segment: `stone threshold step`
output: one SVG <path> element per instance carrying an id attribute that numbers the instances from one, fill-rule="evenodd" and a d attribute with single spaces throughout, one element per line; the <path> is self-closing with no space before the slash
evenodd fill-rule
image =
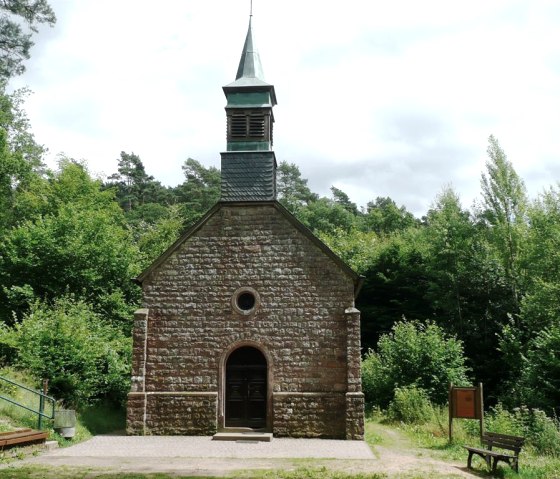
<path id="1" fill-rule="evenodd" d="M 270 442 L 272 439 L 272 433 L 257 432 L 251 431 L 244 432 L 222 432 L 216 433 L 211 440 L 231 441 L 254 442 Z"/>

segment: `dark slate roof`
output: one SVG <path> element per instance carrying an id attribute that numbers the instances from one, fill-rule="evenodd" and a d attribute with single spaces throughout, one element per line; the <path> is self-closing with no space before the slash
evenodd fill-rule
<path id="1" fill-rule="evenodd" d="M 328 256 L 341 268 L 341 270 L 351 278 L 354 284 L 354 296 L 357 297 L 363 284 L 364 278 L 354 271 L 343 261 L 324 243 L 277 201 L 270 202 L 242 203 L 228 203 L 220 202 L 215 205 L 196 223 L 188 229 L 161 255 L 145 270 L 133 281 L 141 285 L 150 274 L 160 266 L 165 263 L 170 256 L 186 241 L 200 229 L 223 205 L 245 207 L 253 205 L 258 206 L 269 204 L 279 211 L 289 222 Z"/>
<path id="2" fill-rule="evenodd" d="M 270 151 L 252 152 L 222 152 L 221 175 L 221 201 L 270 201 L 276 199 L 275 186 L 276 182 L 275 173 L 276 162 L 274 152 Z"/>

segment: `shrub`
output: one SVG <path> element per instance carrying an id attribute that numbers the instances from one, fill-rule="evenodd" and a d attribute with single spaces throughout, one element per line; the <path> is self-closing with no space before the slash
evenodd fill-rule
<path id="1" fill-rule="evenodd" d="M 369 351 L 362 363 L 362 378 L 366 400 L 371 404 L 386 408 L 393 398 L 395 389 L 400 387 L 415 386 L 425 391 L 429 399 L 437 404 L 444 404 L 447 399 L 449 382 L 458 385 L 468 384 L 467 376 L 468 370 L 465 364 L 462 342 L 453 337 L 447 336 L 440 327 L 432 323 L 424 324 L 416 321 L 395 323 L 390 334 L 382 335 L 377 346 L 377 351 Z"/>
<path id="2" fill-rule="evenodd" d="M 519 436 L 525 437 L 529 446 L 533 447 L 539 454 L 554 456 L 560 456 L 560 425 L 557 419 L 553 418 L 547 417 L 544 411 L 537 409 L 530 409 L 526 407 L 515 408 L 512 412 L 508 411 L 500 404 L 495 407 L 490 409 L 485 418 L 485 426 L 488 431 Z"/>
<path id="3" fill-rule="evenodd" d="M 38 301 L 33 304 L 29 313 L 13 328 L 4 327 L 1 331 L 0 342 L 8 343 L 17 353 L 16 364 L 27 369 L 38 379 L 49 379 L 49 389 L 51 394 L 69 405 L 77 407 L 92 403 L 101 398 L 108 398 L 116 402 L 123 402 L 129 389 L 131 342 L 120 330 L 102 321 L 89 304 L 66 296 L 57 300 L 52 306 Z"/>
<path id="4" fill-rule="evenodd" d="M 388 416 L 391 420 L 400 421 L 408 424 L 412 424 L 416 423 L 421 424 L 430 420 L 434 414 L 434 410 L 426 392 L 423 390 L 414 386 L 406 386 L 408 387 L 396 388 L 394 394 L 394 398 L 391 402 L 388 409 Z"/>

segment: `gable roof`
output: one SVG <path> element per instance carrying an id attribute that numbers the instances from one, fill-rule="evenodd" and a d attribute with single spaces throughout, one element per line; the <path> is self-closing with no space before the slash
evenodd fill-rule
<path id="1" fill-rule="evenodd" d="M 244 202 L 240 203 L 232 202 L 218 202 L 200 219 L 183 233 L 178 239 L 147 268 L 137 277 L 133 281 L 141 285 L 148 276 L 161 265 L 187 240 L 206 224 L 211 217 L 224 206 L 263 206 L 267 205 L 272 206 L 284 216 L 294 227 L 328 256 L 332 259 L 343 272 L 351 278 L 354 284 L 354 298 L 358 295 L 363 283 L 364 277 L 359 275 L 351 268 L 323 242 L 318 238 L 290 212 L 277 201 L 266 202 L 260 201 L 258 202 Z"/>

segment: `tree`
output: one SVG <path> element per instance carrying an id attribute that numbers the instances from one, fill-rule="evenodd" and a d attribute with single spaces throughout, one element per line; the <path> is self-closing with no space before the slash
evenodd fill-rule
<path id="1" fill-rule="evenodd" d="M 365 395 L 368 402 L 386 408 L 393 398 L 395 389 L 410 386 L 414 386 L 426 391 L 430 399 L 441 405 L 447 400 L 449 382 L 461 386 L 467 383 L 468 368 L 466 367 L 462 343 L 456 337 L 446 335 L 442 328 L 432 323 L 427 323 L 402 321 L 395 324 L 390 333 L 382 336 L 378 343 L 376 351 L 369 351 L 362 364 L 362 375 Z"/>
<path id="2" fill-rule="evenodd" d="M 355 216 L 359 216 L 359 211 L 357 205 L 351 201 L 349 197 L 346 193 L 339 189 L 331 185 L 331 190 L 333 197 L 335 203 L 341 206 L 349 212 Z"/>
<path id="3" fill-rule="evenodd" d="M 367 203 L 366 213 L 363 217 L 363 228 L 369 231 L 373 231 L 378 234 L 389 234 L 401 231 L 419 223 L 410 212 L 408 212 L 404 206 L 398 207 L 396 203 L 389 197 L 377 197 L 375 201 L 371 201 Z"/>
<path id="4" fill-rule="evenodd" d="M 220 195 L 221 181 L 221 177 L 220 170 L 214 167 L 206 168 L 199 162 L 189 157 L 184 163 L 182 167 L 185 177 L 185 181 L 180 185 L 176 187 L 176 190 L 179 201 L 185 205 L 186 222 L 190 222 L 194 221 L 200 217 L 218 201 Z"/>
<path id="5" fill-rule="evenodd" d="M 0 81 L 0 237 L 17 219 L 21 219 L 14 210 L 19 194 L 27 188 L 31 183 L 36 182 L 43 173 L 42 157 L 46 149 L 37 144 L 31 132 L 29 122 L 22 106 L 24 99 L 28 92 L 24 89 L 16 90 L 13 94 L 6 95 Z"/>
<path id="6" fill-rule="evenodd" d="M 12 349 L 16 353 L 11 359 L 19 366 L 26 368 L 38 379 L 48 379 L 50 392 L 58 399 L 72 406 L 83 406 L 100 399 L 107 399 L 117 404 L 124 404 L 130 383 L 131 340 L 123 335 L 121 331 L 107 324 L 91 305 L 76 299 L 69 294 L 55 300 L 53 304 L 37 301 L 33 303 L 29 312 L 24 315 L 23 319 L 12 328 L 0 327 L 0 343 Z"/>
<path id="7" fill-rule="evenodd" d="M 307 184 L 308 180 L 301 177 L 301 173 L 297 165 L 282 161 L 279 165 L 277 171 L 277 185 L 278 199 L 288 210 L 294 214 L 301 208 L 310 204 L 310 203 L 318 200 L 318 195 L 312 193 Z"/>
<path id="8" fill-rule="evenodd" d="M 31 38 L 33 33 L 37 33 L 39 24 L 46 24 L 52 27 L 56 21 L 55 14 L 46 0 L 0 0 L 0 79 L 6 79 L 21 74 L 25 71 L 24 60 L 30 59 L 30 50 L 33 45 Z M 26 32 L 22 26 L 22 22 L 28 27 Z"/>
<path id="9" fill-rule="evenodd" d="M 538 332 L 531 342 L 523 366 L 520 382 L 521 396 L 523 403 L 530 407 L 538 407 L 557 415 L 560 411 L 560 321 Z"/>
<path id="10" fill-rule="evenodd" d="M 59 171 L 37 185 L 38 191 L 27 191 L 27 210 L 22 212 L 24 220 L 7 232 L 5 239 L 0 245 L 0 298 L 6 309 L 2 312 L 6 321 L 11 319 L 10 311 L 23 312 L 30 306 L 26 302 L 32 297 L 51 300 L 69 292 L 92 303 L 105 314 L 108 320 L 118 322 L 126 331 L 130 326 L 130 309 L 138 300 L 139 291 L 129 279 L 139 273 L 139 252 L 133 242 L 122 212 L 110 191 L 102 191 L 100 182 L 91 178 L 83 165 L 67 160 L 61 163 Z M 41 198 L 35 200 L 34 193 Z"/>
<path id="11" fill-rule="evenodd" d="M 147 203 L 153 202 L 155 190 L 159 188 L 163 188 L 159 183 L 154 181 L 154 177 L 146 173 L 145 168 L 139 156 L 133 153 L 128 153 L 121 151 L 118 163 L 118 171 L 107 178 L 114 181 L 107 183 L 107 186 L 117 185 L 117 198 L 123 209 L 128 212 Z"/>
<path id="12" fill-rule="evenodd" d="M 513 297 L 516 305 L 519 304 L 521 281 L 521 272 L 519 266 L 520 256 L 525 234 L 527 198 L 524 184 L 515 171 L 495 137 L 490 136 L 487 150 L 489 158 L 486 164 L 487 174 L 483 173 L 481 181 L 483 201 L 483 208 L 479 215 L 482 220 L 488 225 L 489 236 L 503 262 L 507 278 L 511 285 Z"/>

